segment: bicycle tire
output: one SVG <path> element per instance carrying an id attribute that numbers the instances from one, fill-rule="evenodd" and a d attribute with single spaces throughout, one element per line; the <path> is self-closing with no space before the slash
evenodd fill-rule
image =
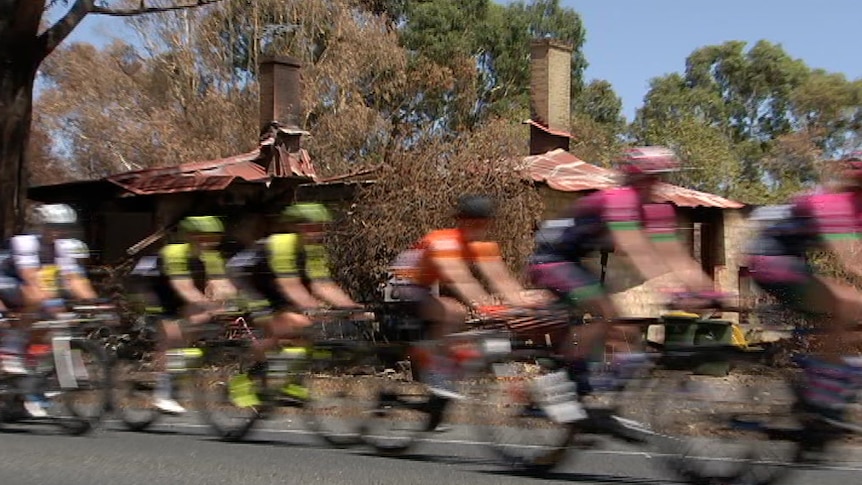
<path id="1" fill-rule="evenodd" d="M 119 396 L 120 379 L 116 379 L 112 388 L 112 405 L 114 412 L 127 430 L 136 432 L 145 431 L 161 419 L 162 413 L 151 406 L 144 410 L 139 410 L 135 413 L 131 412 L 128 406 L 118 404 Z M 124 364 L 132 360 L 119 358 L 114 361 L 114 370 L 120 372 L 124 370 Z M 134 379 L 129 382 L 136 387 L 140 381 Z M 148 389 L 149 399 L 152 400 L 153 389 Z"/>
<path id="2" fill-rule="evenodd" d="M 325 386 L 316 386 L 316 378 L 321 374 L 331 375 L 340 380 L 356 384 L 356 376 L 351 376 L 345 369 L 355 366 L 372 363 L 376 357 L 373 349 L 366 348 L 365 344 L 355 341 L 345 342 L 321 342 L 312 346 L 308 350 L 304 364 L 304 370 L 303 385 L 308 392 L 309 397 L 304 406 L 303 413 L 306 427 L 327 444 L 336 448 L 346 448 L 356 446 L 363 443 L 362 431 L 364 423 L 361 417 L 357 425 L 353 426 L 345 433 L 331 429 L 328 424 L 334 419 L 343 418 L 346 413 L 339 409 L 335 411 L 336 417 L 318 414 L 316 390 Z M 359 401 L 360 396 L 354 396 L 353 402 Z"/>
<path id="3" fill-rule="evenodd" d="M 97 406 L 98 412 L 94 417 L 87 417 L 70 406 L 65 406 L 71 416 L 56 418 L 57 425 L 67 434 L 75 436 L 86 434 L 95 428 L 102 420 L 110 407 L 112 383 L 110 360 L 103 348 L 91 340 L 79 338 L 75 338 L 70 341 L 70 347 L 93 356 L 94 362 L 101 376 L 94 383 L 96 387 L 98 399 L 102 402 Z M 74 393 L 74 390 L 65 390 L 64 394 Z"/>
<path id="4" fill-rule="evenodd" d="M 216 414 L 208 408 L 209 403 L 208 394 L 205 390 L 210 388 L 211 382 L 206 377 L 206 369 L 210 366 L 218 366 L 224 363 L 217 360 L 223 353 L 240 350 L 242 358 L 250 355 L 247 345 L 239 345 L 242 341 L 210 341 L 205 345 L 203 358 L 199 366 L 189 373 L 192 383 L 192 392 L 194 404 L 200 414 L 202 420 L 208 427 L 210 432 L 222 440 L 233 442 L 239 441 L 246 437 L 256 425 L 258 421 L 264 418 L 269 413 L 269 405 L 265 403 L 252 409 L 248 416 L 240 420 L 237 425 L 226 425 L 216 418 Z M 240 361 L 240 372 L 243 372 L 242 361 Z M 219 385 L 228 385 L 224 382 L 218 382 Z"/>
<path id="5" fill-rule="evenodd" d="M 503 444 L 494 429 L 501 427 L 494 423 L 490 423 L 486 421 L 491 414 L 478 404 L 478 400 L 476 405 L 472 406 L 474 419 L 480 423 L 477 430 L 478 437 L 503 464 L 514 470 L 527 475 L 543 475 L 557 468 L 567 456 L 571 445 L 580 430 L 580 423 L 555 423 L 546 418 L 539 418 L 558 431 L 559 436 L 549 445 L 547 451 L 530 456 L 518 452 L 519 448 L 531 449 L 539 447 L 531 445 L 527 447 L 516 445 L 512 446 Z M 525 364 L 537 365 L 544 371 L 550 370 L 548 365 L 543 364 L 541 357 L 550 357 L 550 351 L 532 350 L 525 352 L 517 351 L 489 362 L 474 373 L 476 392 L 484 399 L 493 394 L 490 386 L 499 381 L 493 366 L 514 364 L 518 366 Z M 512 388 L 508 389 L 521 396 L 522 386 L 517 389 Z M 508 402 L 505 407 L 510 407 L 512 403 Z"/>
<path id="6" fill-rule="evenodd" d="M 402 439 L 393 442 L 393 437 L 372 434 L 368 427 L 369 419 L 362 428 L 362 442 L 374 449 L 377 454 L 391 457 L 404 455 L 415 447 L 421 436 L 433 430 L 442 422 L 445 411 L 451 401 L 446 398 L 435 396 L 422 384 L 424 395 L 415 402 L 404 402 L 403 394 L 385 390 L 379 392 L 378 405 L 385 404 L 390 407 L 417 411 L 422 416 L 416 428 L 408 431 Z M 373 414 L 382 414 L 384 409 L 376 409 Z M 390 416 L 383 419 L 394 421 Z"/>
<path id="7" fill-rule="evenodd" d="M 774 449 L 777 445 L 770 442 L 770 446 L 763 447 L 764 441 L 756 440 L 749 443 L 737 437 L 732 440 L 734 446 L 739 447 L 741 458 L 720 457 L 719 461 L 728 470 L 720 472 L 711 469 L 709 461 L 689 454 L 692 446 L 685 437 L 657 432 L 657 436 L 662 436 L 653 441 L 653 448 L 658 451 L 659 461 L 664 468 L 686 482 L 695 485 L 773 485 L 786 479 L 791 472 L 791 468 L 761 458 L 762 451 L 767 448 Z M 666 428 L 664 421 L 660 421 L 662 413 L 657 411 L 669 409 L 663 403 L 680 403 L 682 398 L 677 396 L 677 390 L 690 393 L 694 376 L 690 373 L 675 371 L 665 374 L 666 378 L 659 380 L 658 375 L 654 376 L 654 400 L 651 407 L 655 412 L 652 428 L 657 431 Z M 789 441 L 791 448 L 788 452 L 795 461 L 799 455 L 799 444 L 791 437 L 794 432 L 790 429 L 785 436 L 790 437 Z M 762 427 L 767 440 L 772 440 L 771 435 L 778 433 L 768 428 L 769 424 L 758 424 L 759 421 L 751 420 L 750 429 L 758 429 Z M 747 414 L 752 415 L 756 414 L 752 407 L 757 400 L 752 387 L 744 401 L 746 406 L 750 408 Z M 764 423 L 774 418 L 771 409 Z M 691 420 L 683 419 L 689 427 L 695 427 Z M 716 405 L 706 406 L 715 412 Z M 715 441 L 714 437 L 710 437 L 707 441 Z M 713 462 L 715 457 L 711 456 Z"/>

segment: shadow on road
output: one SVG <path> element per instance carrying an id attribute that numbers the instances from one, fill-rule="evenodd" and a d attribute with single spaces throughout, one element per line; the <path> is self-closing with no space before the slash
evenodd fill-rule
<path id="1" fill-rule="evenodd" d="M 300 443 L 288 441 L 262 438 L 247 438 L 237 441 L 224 440 L 216 436 L 200 436 L 201 441 L 225 444 L 230 445 L 266 446 L 272 446 L 290 448 L 304 448 L 321 449 L 338 450 L 338 449 L 324 444 L 313 442 L 308 442 Z"/>
<path id="2" fill-rule="evenodd" d="M 479 458 L 456 456 L 408 454 L 391 456 L 382 455 L 369 451 L 361 451 L 356 453 L 359 456 L 372 457 L 384 459 L 411 461 L 429 463 L 437 463 L 453 465 L 465 464 L 480 465 L 500 465 L 499 461 L 486 458 Z"/>
<path id="3" fill-rule="evenodd" d="M 635 477 L 597 474 L 591 474 L 571 472 L 550 472 L 540 475 L 521 472 L 510 470 L 477 470 L 477 473 L 502 476 L 516 476 L 540 480 L 569 481 L 573 482 L 614 484 L 664 485 L 667 484 L 684 484 L 684 481 L 663 479 L 637 478 Z"/>

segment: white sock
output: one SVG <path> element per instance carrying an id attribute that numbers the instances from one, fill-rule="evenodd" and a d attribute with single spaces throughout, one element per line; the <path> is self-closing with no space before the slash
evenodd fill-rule
<path id="1" fill-rule="evenodd" d="M 172 377 L 169 373 L 165 372 L 160 374 L 157 378 L 157 382 L 155 392 L 156 397 L 166 399 L 170 399 L 172 394 Z"/>

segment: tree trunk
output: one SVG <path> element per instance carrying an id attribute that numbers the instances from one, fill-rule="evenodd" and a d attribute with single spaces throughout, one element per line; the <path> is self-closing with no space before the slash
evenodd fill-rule
<path id="1" fill-rule="evenodd" d="M 23 52 L 20 45 L 7 52 L 0 51 L 0 232 L 4 239 L 23 229 L 24 217 L 23 209 L 28 185 L 27 166 L 33 103 L 33 88 L 38 67 L 33 61 L 36 57 Z"/>

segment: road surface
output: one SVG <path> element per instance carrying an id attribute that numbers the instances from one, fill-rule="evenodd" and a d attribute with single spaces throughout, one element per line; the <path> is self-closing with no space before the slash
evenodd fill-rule
<path id="1" fill-rule="evenodd" d="M 188 419 L 174 418 L 165 420 L 148 433 L 126 432 L 114 421 L 90 436 L 72 437 L 61 435 L 50 425 L 26 425 L 6 426 L 0 433 L 0 484 L 19 485 L 87 485 L 109 484 L 138 485 L 174 484 L 201 485 L 237 484 L 251 485 L 274 484 L 435 484 L 493 485 L 538 483 L 547 484 L 648 484 L 679 483 L 663 472 L 655 461 L 633 446 L 610 443 L 600 450 L 573 452 L 558 471 L 542 479 L 515 476 L 497 462 L 460 427 L 427 437 L 410 457 L 394 458 L 377 457 L 365 448 L 339 450 L 326 447 L 295 422 L 284 420 L 265 423 L 243 443 L 225 443 L 208 436 L 205 428 Z M 787 484 L 845 485 L 858 482 L 862 466 L 862 458 L 831 467 L 798 471 Z"/>

